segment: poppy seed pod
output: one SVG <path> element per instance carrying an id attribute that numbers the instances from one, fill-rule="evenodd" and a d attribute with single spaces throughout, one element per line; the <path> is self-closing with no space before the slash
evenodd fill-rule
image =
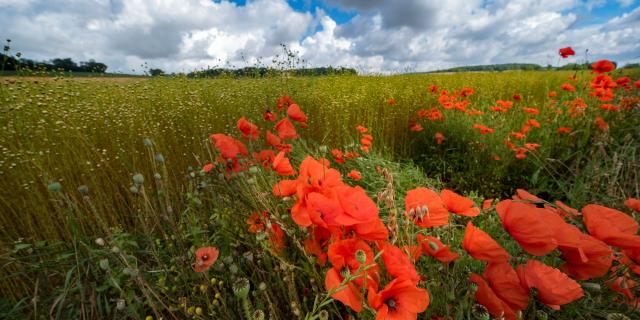
<path id="1" fill-rule="evenodd" d="M 78 192 L 82 195 L 86 195 L 84 196 L 88 195 L 89 191 L 89 190 L 88 186 L 84 185 L 82 185 L 78 187 Z"/>
<path id="2" fill-rule="evenodd" d="M 323 145 L 318 148 L 318 149 L 320 153 L 327 153 L 328 151 L 328 147 L 324 145 Z"/>
<path id="3" fill-rule="evenodd" d="M 143 140 L 143 144 L 148 147 L 154 146 L 153 145 L 153 143 L 151 139 L 149 138 L 144 138 Z"/>
<path id="4" fill-rule="evenodd" d="M 137 173 L 133 175 L 133 181 L 136 185 L 140 185 L 144 184 L 144 176 L 142 174 L 138 173 Z"/>
<path id="5" fill-rule="evenodd" d="M 318 318 L 321 320 L 327 320 L 329 319 L 329 315 L 328 311 L 324 310 L 321 310 L 318 314 Z"/>
<path id="6" fill-rule="evenodd" d="M 236 280 L 232 286 L 233 291 L 235 296 L 241 299 L 245 299 L 248 295 L 250 290 L 250 284 L 248 279 L 244 278 L 238 278 L 240 279 Z"/>
<path id="7" fill-rule="evenodd" d="M 62 187 L 60 183 L 58 182 L 50 182 L 47 187 L 50 192 L 58 192 L 60 191 Z"/>
<path id="8" fill-rule="evenodd" d="M 258 309 L 253 312 L 252 317 L 253 320 L 264 320 L 265 318 L 265 313 L 263 311 Z"/>
<path id="9" fill-rule="evenodd" d="M 104 246 L 105 244 L 105 240 L 102 238 L 97 238 L 96 240 L 95 238 L 95 243 L 100 246 Z"/>
<path id="10" fill-rule="evenodd" d="M 126 304 L 124 299 L 118 299 L 116 303 L 116 309 L 119 311 L 121 311 L 125 309 Z"/>
<path id="11" fill-rule="evenodd" d="M 361 264 L 364 264 L 366 261 L 366 253 L 362 250 L 357 250 L 355 253 L 356 260 Z"/>

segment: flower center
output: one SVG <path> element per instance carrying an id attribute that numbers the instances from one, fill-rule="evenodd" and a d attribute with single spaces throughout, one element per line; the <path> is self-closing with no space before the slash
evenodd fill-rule
<path id="1" fill-rule="evenodd" d="M 205 254 L 200 258 L 204 261 L 205 261 L 209 259 L 209 256 L 206 254 Z"/>
<path id="2" fill-rule="evenodd" d="M 393 299 L 388 299 L 386 302 L 386 303 L 389 308 L 389 309 L 394 310 L 395 310 L 397 305 L 395 300 Z"/>

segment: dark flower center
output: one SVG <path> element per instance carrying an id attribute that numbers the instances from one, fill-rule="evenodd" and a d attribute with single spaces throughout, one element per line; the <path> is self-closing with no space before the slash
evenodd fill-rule
<path id="1" fill-rule="evenodd" d="M 205 254 L 200 258 L 204 261 L 205 261 L 209 259 L 209 256 L 206 254 Z"/>
<path id="2" fill-rule="evenodd" d="M 397 305 L 396 301 L 393 299 L 389 299 L 384 303 L 386 303 L 389 308 L 389 309 L 394 310 L 396 309 Z"/>

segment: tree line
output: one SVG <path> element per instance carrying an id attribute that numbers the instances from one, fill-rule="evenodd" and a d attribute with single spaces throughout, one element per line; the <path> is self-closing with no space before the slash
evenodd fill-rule
<path id="1" fill-rule="evenodd" d="M 7 54 L 0 54 L 0 62 L 2 62 L 3 70 L 8 71 L 33 70 L 44 71 L 54 71 L 77 72 L 100 73 L 105 73 L 108 67 L 106 64 L 90 59 L 90 60 L 77 63 L 70 58 L 56 58 L 49 61 L 39 61 L 6 55 Z"/>

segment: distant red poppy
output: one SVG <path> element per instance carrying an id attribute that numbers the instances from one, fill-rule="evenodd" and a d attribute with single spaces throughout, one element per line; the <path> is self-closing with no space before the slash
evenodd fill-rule
<path id="1" fill-rule="evenodd" d="M 285 157 L 285 153 L 281 151 L 278 154 L 274 159 L 272 164 L 272 168 L 277 174 L 281 176 L 285 176 L 294 175 L 295 171 L 292 166 L 288 158 Z"/>
<path id="2" fill-rule="evenodd" d="M 518 94 L 514 94 L 512 98 L 517 101 L 520 101 L 522 99 L 521 95 Z"/>
<path id="3" fill-rule="evenodd" d="M 210 172 L 214 167 L 215 166 L 211 163 L 207 163 L 209 164 L 205 164 L 202 168 L 202 171 L 206 173 Z"/>
<path id="4" fill-rule="evenodd" d="M 624 203 L 624 205 L 628 208 L 640 213 L 640 199 L 630 198 L 628 198 Z"/>
<path id="5" fill-rule="evenodd" d="M 572 85 L 568 83 L 564 83 L 563 85 L 562 83 L 561 89 L 565 91 L 571 92 L 575 92 L 576 90 L 576 88 Z"/>
<path id="6" fill-rule="evenodd" d="M 555 97 L 557 96 L 557 92 L 555 91 L 551 91 L 548 93 L 548 97 Z"/>
<path id="7" fill-rule="evenodd" d="M 439 145 L 443 143 L 441 142 L 443 142 L 445 138 L 443 134 L 439 132 L 437 132 L 435 133 L 435 137 L 436 143 Z"/>
<path id="8" fill-rule="evenodd" d="M 356 130 L 361 133 L 365 133 L 369 130 L 367 128 L 361 125 L 357 125 L 359 126 L 356 126 Z"/>
<path id="9" fill-rule="evenodd" d="M 591 65 L 593 72 L 600 74 L 605 73 L 612 71 L 616 68 L 615 64 L 608 60 L 599 60 Z"/>
<path id="10" fill-rule="evenodd" d="M 356 170 L 352 170 L 346 175 L 350 178 L 357 181 L 362 179 L 360 172 Z"/>
<path id="11" fill-rule="evenodd" d="M 209 269 L 216 261 L 219 255 L 218 249 L 214 247 L 202 247 L 197 250 L 195 254 L 196 258 L 196 263 L 195 261 L 194 267 L 196 272 L 203 272 Z"/>
<path id="12" fill-rule="evenodd" d="M 413 320 L 417 319 L 417 314 L 425 311 L 429 304 L 429 296 L 426 290 L 421 288 L 417 288 L 415 284 L 410 279 L 404 278 L 396 278 L 387 285 L 384 289 L 379 292 L 375 292 L 375 290 L 369 289 L 368 298 L 368 302 L 369 306 L 376 310 L 376 316 L 375 320 Z"/>
<path id="13" fill-rule="evenodd" d="M 272 121 L 272 122 L 276 120 L 277 119 L 277 115 L 274 113 L 268 110 L 263 113 L 263 119 L 266 121 Z"/>
<path id="14" fill-rule="evenodd" d="M 568 127 L 561 127 L 557 129 L 557 132 L 560 134 L 568 134 L 572 132 L 572 129 Z"/>
<path id="15" fill-rule="evenodd" d="M 612 104 L 601 104 L 600 107 L 600 109 L 607 111 L 609 111 L 616 112 L 620 110 L 620 107 Z"/>
<path id="16" fill-rule="evenodd" d="M 444 189 L 441 193 L 441 198 L 446 207 L 449 212 L 461 215 L 470 217 L 474 217 L 480 214 L 480 209 L 474 206 L 474 204 L 472 200 L 466 197 L 460 195 L 448 189 Z"/>
<path id="17" fill-rule="evenodd" d="M 559 311 L 561 305 L 567 304 L 579 299 L 584 296 L 583 288 L 574 280 L 570 278 L 559 270 L 535 260 L 528 260 L 526 264 L 518 267 L 517 272 L 523 287 L 528 290 L 534 287 L 537 291 L 537 299 L 551 308 Z"/>
<path id="18" fill-rule="evenodd" d="M 298 105 L 294 103 L 289 106 L 287 110 L 287 115 L 294 121 L 306 123 L 307 121 L 307 116 L 303 113 Z"/>
<path id="19" fill-rule="evenodd" d="M 595 118 L 594 122 L 598 127 L 601 131 L 606 131 L 609 129 L 609 125 L 608 124 L 602 117 L 599 116 Z"/>
<path id="20" fill-rule="evenodd" d="M 335 162 L 341 164 L 342 164 L 345 162 L 342 151 L 338 149 L 333 149 L 331 152 Z"/>
<path id="21" fill-rule="evenodd" d="M 414 132 L 418 132 L 423 131 L 423 127 L 418 123 L 415 123 L 410 126 L 410 131 Z"/>
<path id="22" fill-rule="evenodd" d="M 507 261 L 510 257 L 508 253 L 489 235 L 480 229 L 476 227 L 469 221 L 467 224 L 463 240 L 463 247 L 474 259 L 490 262 L 496 262 Z"/>
<path id="23" fill-rule="evenodd" d="M 212 134 L 211 137 L 216 147 L 219 151 L 223 159 L 233 159 L 238 157 L 238 155 L 247 156 L 248 152 L 246 148 L 243 143 L 229 136 L 222 134 Z"/>
<path id="24" fill-rule="evenodd" d="M 474 124 L 473 127 L 474 128 L 479 130 L 481 134 L 486 134 L 495 132 L 494 131 L 494 129 L 490 128 L 480 124 Z"/>
<path id="25" fill-rule="evenodd" d="M 388 102 L 390 104 L 388 105 L 394 106 L 395 104 L 396 103 L 394 98 L 390 98 Z"/>
<path id="26" fill-rule="evenodd" d="M 425 236 L 421 234 L 417 234 L 417 240 L 421 247 L 423 253 L 432 257 L 443 263 L 448 263 L 457 260 L 460 256 L 459 254 L 451 251 L 449 247 L 445 245 L 437 238 L 430 236 Z"/>
<path id="27" fill-rule="evenodd" d="M 571 56 L 575 55 L 575 51 L 570 47 L 567 47 L 559 49 L 559 54 L 563 59 L 568 57 Z"/>
<path id="28" fill-rule="evenodd" d="M 265 230 L 265 222 L 268 216 L 267 212 L 253 212 L 247 219 L 246 221 L 249 226 L 248 228 L 248 232 L 252 233 L 256 233 L 261 232 Z"/>
<path id="29" fill-rule="evenodd" d="M 633 84 L 636 89 L 640 89 L 640 80 L 638 80 L 633 83 L 635 84 Z"/>
<path id="30" fill-rule="evenodd" d="M 495 199 L 491 198 L 489 199 L 485 199 L 483 202 L 481 207 L 483 211 L 489 210 L 491 207 L 494 200 Z"/>
<path id="31" fill-rule="evenodd" d="M 292 123 L 287 119 L 289 118 L 284 118 L 278 122 L 275 126 L 276 131 L 278 132 L 278 136 L 282 139 L 296 139 L 298 136 L 295 128 Z"/>
<path id="32" fill-rule="evenodd" d="M 441 198 L 435 191 L 422 187 L 407 191 L 405 199 L 405 207 L 406 213 L 414 222 L 416 224 L 423 227 L 434 227 L 444 225 L 448 223 L 448 213 Z"/>
<path id="33" fill-rule="evenodd" d="M 541 112 L 537 109 L 535 108 L 525 107 L 521 109 L 523 110 L 523 111 L 530 114 L 536 115 L 540 113 Z"/>
<path id="34" fill-rule="evenodd" d="M 541 145 L 536 143 L 525 143 L 525 147 L 530 150 L 533 151 L 534 151 L 538 148 L 542 146 Z"/>

